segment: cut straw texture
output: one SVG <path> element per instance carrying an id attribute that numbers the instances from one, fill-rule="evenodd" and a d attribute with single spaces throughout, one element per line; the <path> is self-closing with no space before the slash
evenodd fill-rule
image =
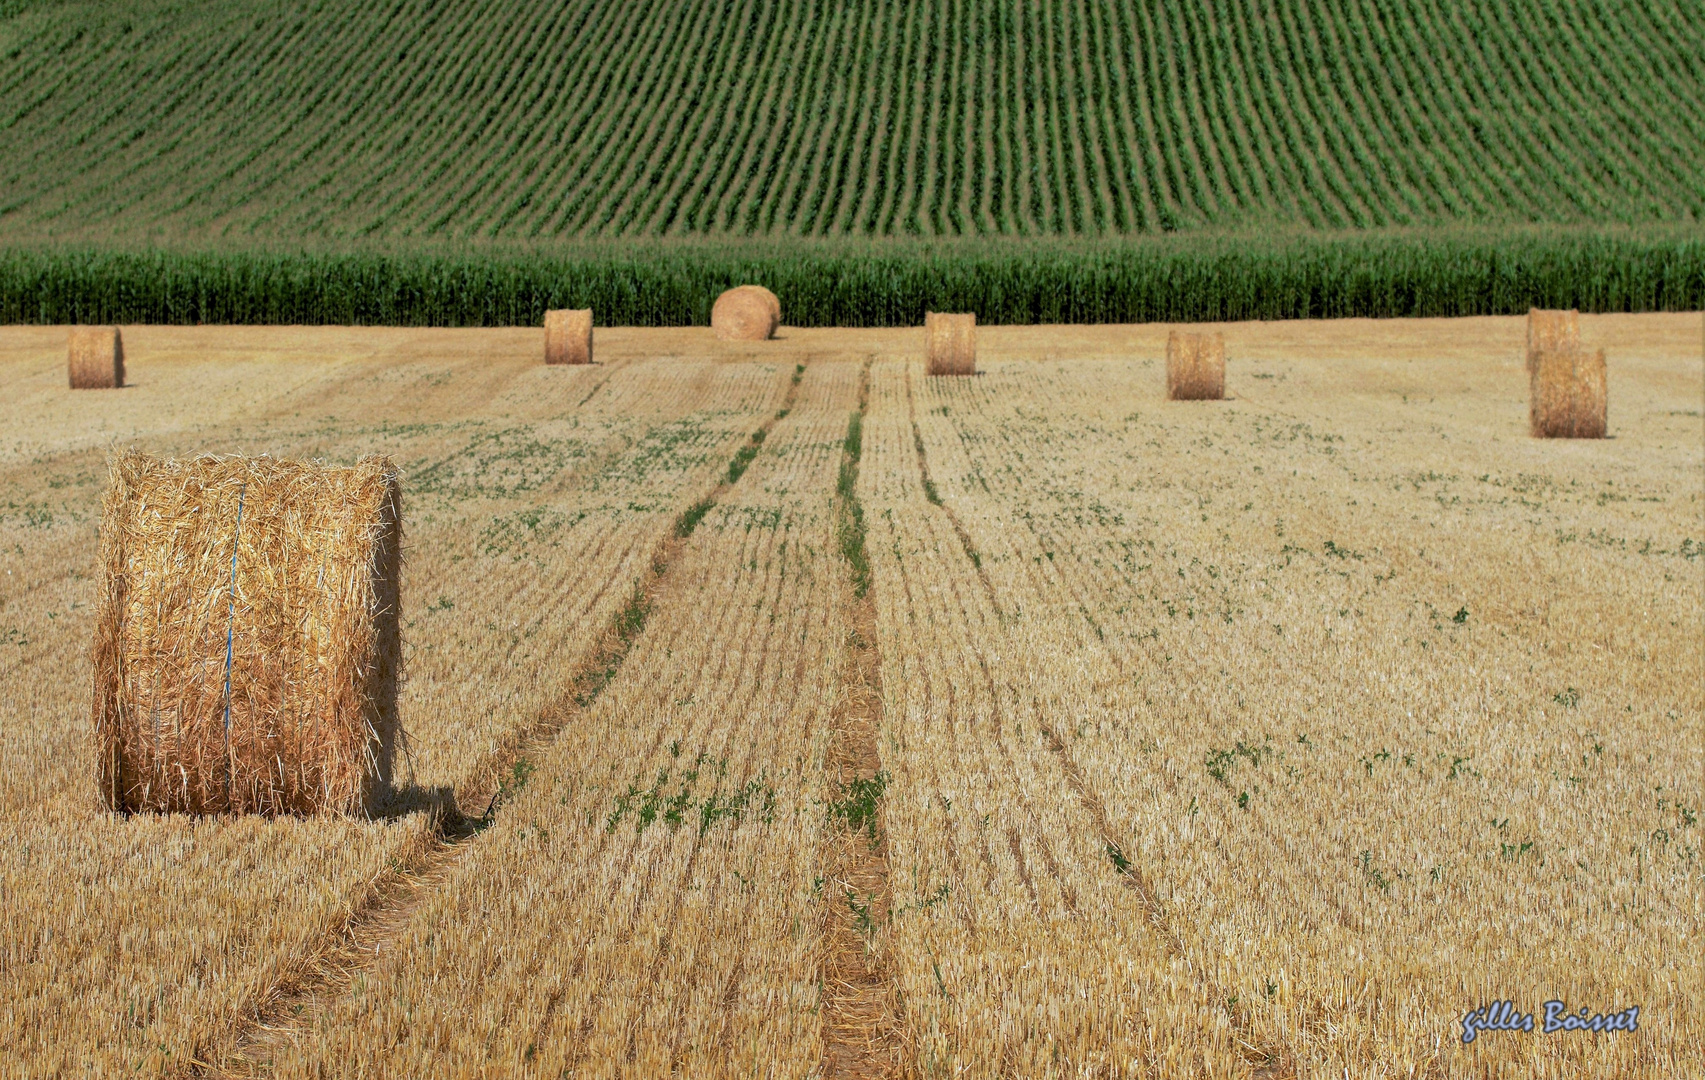
<path id="1" fill-rule="evenodd" d="M 122 340 L 119 328 L 110 326 L 75 326 L 70 331 L 68 357 L 69 384 L 72 389 L 114 388 L 123 387 L 125 375 Z"/>
<path id="2" fill-rule="evenodd" d="M 112 459 L 100 530 L 101 577 L 95 628 L 93 722 L 101 798 L 115 811 L 371 814 L 385 801 L 402 741 L 395 704 L 402 657 L 398 616 L 401 525 L 399 477 L 388 459 L 371 457 L 352 467 L 241 457 L 164 460 L 130 450 Z"/>
<path id="3" fill-rule="evenodd" d="M 769 340 L 780 322 L 780 302 L 773 293 L 760 286 L 744 285 L 726 291 L 719 296 L 713 305 L 711 317 L 713 331 L 718 339 L 736 341 Z"/>
<path id="4" fill-rule="evenodd" d="M 742 287 L 764 298 L 771 311 L 773 326 L 780 327 L 782 313 L 779 299 L 776 294 L 764 286 L 756 285 L 747 285 Z"/>
<path id="5" fill-rule="evenodd" d="M 1551 310 L 1530 308 L 1527 320 L 1526 366 L 1530 375 L 1534 370 L 1540 353 L 1544 350 L 1579 344 L 1579 314 L 1577 310 Z"/>
<path id="6" fill-rule="evenodd" d="M 547 365 L 575 365 L 592 363 L 592 309 L 577 309 L 573 310 L 550 310 L 545 313 L 544 324 L 546 341 L 545 360 Z"/>
<path id="7" fill-rule="evenodd" d="M 976 375 L 976 318 L 974 313 L 958 314 L 926 313 L 925 324 L 927 375 Z"/>
<path id="8" fill-rule="evenodd" d="M 1607 369 L 1603 350 L 1587 350 L 1572 342 L 1557 347 L 1542 349 L 1533 358 L 1530 379 L 1530 425 L 1532 436 L 1542 438 L 1604 438 L 1607 430 Z"/>
<path id="9" fill-rule="evenodd" d="M 1166 358 L 1167 395 L 1170 400 L 1219 400 L 1224 399 L 1226 356 L 1224 338 L 1222 333 L 1192 333 L 1173 330 L 1169 333 Z"/>

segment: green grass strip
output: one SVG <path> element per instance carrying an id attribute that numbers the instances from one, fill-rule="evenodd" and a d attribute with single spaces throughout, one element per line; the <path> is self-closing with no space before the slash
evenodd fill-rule
<path id="1" fill-rule="evenodd" d="M 862 449 L 862 410 L 854 410 L 850 416 L 836 490 L 842 501 L 842 510 L 837 528 L 839 546 L 853 573 L 856 597 L 862 599 L 867 595 L 871 582 L 871 573 L 866 544 L 866 528 L 862 505 L 857 495 L 856 486 Z"/>

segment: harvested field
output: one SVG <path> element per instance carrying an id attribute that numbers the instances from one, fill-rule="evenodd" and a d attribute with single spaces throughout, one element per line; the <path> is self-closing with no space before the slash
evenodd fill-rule
<path id="1" fill-rule="evenodd" d="M 125 327 L 127 386 L 94 396 L 65 388 L 65 328 L 0 328 L 0 815 L 12 842 L 0 847 L 0 1074 L 839 1076 L 1687 1076 L 1705 1067 L 1699 776 L 1705 773 L 1705 375 L 1699 315 L 1580 316 L 1581 338 L 1609 359 L 1610 439 L 1530 438 L 1525 318 L 1107 327 L 978 327 L 977 379 L 928 379 L 918 330 L 779 330 L 770 342 L 718 342 L 710 330 L 599 329 L 596 365 L 542 366 L 538 331 Z M 396 801 L 381 820 L 119 817 L 103 810 L 87 750 L 99 503 L 110 447 L 155 454 L 262 453 L 345 462 L 384 453 L 401 469 L 405 508 L 400 715 L 414 746 Z M 1168 407 L 1164 350 L 1171 329 L 1222 332 L 1234 362 L 1214 408 Z M 1639 1006 L 1638 1031 L 1462 1034 L 1463 1015 L 1503 998 L 1541 1016 L 1547 999 L 1606 1013 Z"/>

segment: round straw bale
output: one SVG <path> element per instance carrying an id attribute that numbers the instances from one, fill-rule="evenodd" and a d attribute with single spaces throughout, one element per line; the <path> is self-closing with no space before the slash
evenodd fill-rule
<path id="1" fill-rule="evenodd" d="M 100 523 L 101 574 L 95 619 L 93 723 L 101 798 L 114 810 L 202 813 L 371 813 L 387 798 L 400 741 L 396 696 L 401 667 L 399 600 L 400 493 L 397 472 L 386 458 L 365 458 L 353 467 L 242 457 L 165 460 L 131 451 L 113 458 Z"/>
<path id="2" fill-rule="evenodd" d="M 741 287 L 751 290 L 764 298 L 770 307 L 775 327 L 780 327 L 782 311 L 779 299 L 774 293 L 765 287 L 758 285 L 749 285 Z"/>
<path id="3" fill-rule="evenodd" d="M 1578 310 L 1550 310 L 1530 308 L 1527 320 L 1527 338 L 1526 365 L 1530 375 L 1534 369 L 1541 350 L 1579 343 Z"/>
<path id="4" fill-rule="evenodd" d="M 571 310 L 550 310 L 545 313 L 544 325 L 546 342 L 545 363 L 549 365 L 592 363 L 592 311 L 588 309 Z"/>
<path id="5" fill-rule="evenodd" d="M 713 305 L 711 317 L 713 331 L 719 339 L 738 341 L 769 340 L 779 323 L 780 307 L 774 294 L 759 286 L 744 285 L 726 291 L 720 295 Z"/>
<path id="6" fill-rule="evenodd" d="M 1170 400 L 1220 400 L 1224 398 L 1226 355 L 1223 333 L 1190 333 L 1174 330 L 1169 333 L 1166 358 L 1167 395 Z"/>
<path id="7" fill-rule="evenodd" d="M 117 388 L 123 386 L 125 375 L 122 340 L 119 328 L 110 326 L 75 326 L 70 331 L 68 358 L 69 383 L 72 389 L 95 388 Z"/>
<path id="8" fill-rule="evenodd" d="M 927 375 L 976 375 L 976 318 L 974 313 L 926 313 L 925 324 Z"/>
<path id="9" fill-rule="evenodd" d="M 1561 345 L 1542 349 L 1534 356 L 1530 385 L 1530 429 L 1533 436 L 1540 438 L 1604 438 L 1607 432 L 1607 370 L 1603 349 L 1588 351 L 1575 342 L 1567 342 Z"/>

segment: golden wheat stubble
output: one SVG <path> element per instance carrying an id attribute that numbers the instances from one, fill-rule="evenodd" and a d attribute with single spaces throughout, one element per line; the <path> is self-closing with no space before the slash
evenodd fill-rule
<path id="1" fill-rule="evenodd" d="M 644 626 L 607 689 L 536 761 L 496 827 L 473 842 L 467 859 L 367 974 L 373 994 L 332 1004 L 280 1066 L 281 1075 L 308 1075 L 332 1061 L 382 1069 L 425 1060 L 446 1071 L 489 1061 L 552 1072 L 624 1067 L 642 1073 L 675 1067 L 703 1076 L 746 1075 L 757 1066 L 804 1074 L 821 1053 L 819 975 L 824 905 L 844 899 L 820 881 L 829 718 L 842 691 L 845 575 L 834 546 L 832 501 L 846 419 L 856 391 L 856 364 L 813 364 L 787 417 L 777 422 L 745 473 L 701 520 L 656 586 Z M 472 1024 L 465 1009 L 470 995 L 482 1004 Z"/>
<path id="2" fill-rule="evenodd" d="M 1000 596 L 1024 614 L 1026 647 L 1012 649 L 1018 684 L 1075 722 L 1063 741 L 1103 803 L 1128 859 L 1150 870 L 1157 899 L 1201 982 L 1229 1001 L 1242 1040 L 1314 1076 L 1388 1066 L 1449 1072 L 1463 1067 L 1460 1017 L 1496 998 L 1517 998 L 1528 1012 L 1553 996 L 1603 1012 L 1643 1001 L 1644 1038 L 1480 1037 L 1473 1061 L 1497 1075 L 1667 1075 L 1697 1064 L 1699 977 L 1682 959 L 1696 930 L 1696 811 L 1678 793 L 1699 767 L 1699 666 L 1677 629 L 1697 622 L 1702 597 L 1682 546 L 1663 539 L 1685 521 L 1700 451 L 1664 421 L 1680 381 L 1658 361 L 1629 377 L 1630 406 L 1651 419 L 1643 443 L 1561 458 L 1512 424 L 1499 370 L 1474 359 L 1434 363 L 1435 398 L 1421 414 L 1398 390 L 1322 398 L 1310 388 L 1358 363 L 1310 361 L 1304 352 L 1270 364 L 1247 402 L 1208 417 L 1142 410 L 1140 373 L 1099 364 L 1009 367 L 952 394 L 929 383 L 918 408 L 935 482 L 963 520 Z M 1642 921 L 1641 945 L 1607 947 L 1630 910 Z"/>
<path id="3" fill-rule="evenodd" d="M 786 378 L 741 364 L 617 364 L 613 374 L 596 372 L 569 401 L 526 391 L 543 373 L 521 339 L 495 359 L 463 332 L 307 332 L 312 340 L 396 342 L 408 360 L 366 349 L 332 363 L 277 365 L 264 350 L 289 333 L 240 328 L 224 332 L 238 343 L 207 367 L 198 346 L 214 335 L 192 328 L 155 332 L 149 380 L 130 394 L 101 398 L 100 410 L 139 420 L 144 446 L 180 455 L 213 443 L 352 458 L 378 441 L 435 470 L 437 481 L 416 488 L 418 519 L 404 615 L 415 643 L 406 693 L 417 788 L 438 791 L 552 694 L 548 678 L 517 686 L 507 677 L 536 653 L 575 649 L 581 626 L 621 603 L 618 575 L 643 572 L 654 540 L 718 473 L 757 419 L 774 411 Z M 99 473 L 102 454 L 81 449 L 84 420 L 57 430 L 50 399 L 30 429 L 46 451 L 5 474 L 21 497 L 52 512 L 0 519 L 0 527 L 23 553 L 3 582 L 14 664 L 0 699 L 12 737 L 0 746 L 11 766 L 0 786 L 0 812 L 13 821 L 21 841 L 0 860 L 7 895 L 20 899 L 7 939 L 41 950 L 36 979 L 20 980 L 10 1044 L 33 1070 L 56 1061 L 103 1062 L 116 1069 L 183 1059 L 198 1046 L 218 1046 L 228 1021 L 320 946 L 370 880 L 421 836 L 418 815 L 391 827 L 284 821 L 251 829 L 144 817 L 90 823 L 86 718 L 92 577 L 76 567 L 93 552 L 98 485 L 60 480 Z M 520 510 L 545 513 L 530 538 L 547 552 L 565 541 L 581 554 L 574 561 L 540 560 L 506 543 Z M 167 399 L 189 381 L 207 384 L 200 409 L 227 426 L 178 431 L 182 417 Z M 78 906 L 62 903 L 66 876 L 88 883 Z M 411 425 L 387 424 L 406 396 Z M 325 419 L 306 427 L 292 417 L 304 408 Z M 133 943 L 119 952 L 97 945 L 115 938 Z M 61 362 L 50 344 L 36 364 Z M 247 867 L 237 886 L 228 879 L 234 865 Z M 278 392 L 257 398 L 249 390 L 263 384 Z"/>

